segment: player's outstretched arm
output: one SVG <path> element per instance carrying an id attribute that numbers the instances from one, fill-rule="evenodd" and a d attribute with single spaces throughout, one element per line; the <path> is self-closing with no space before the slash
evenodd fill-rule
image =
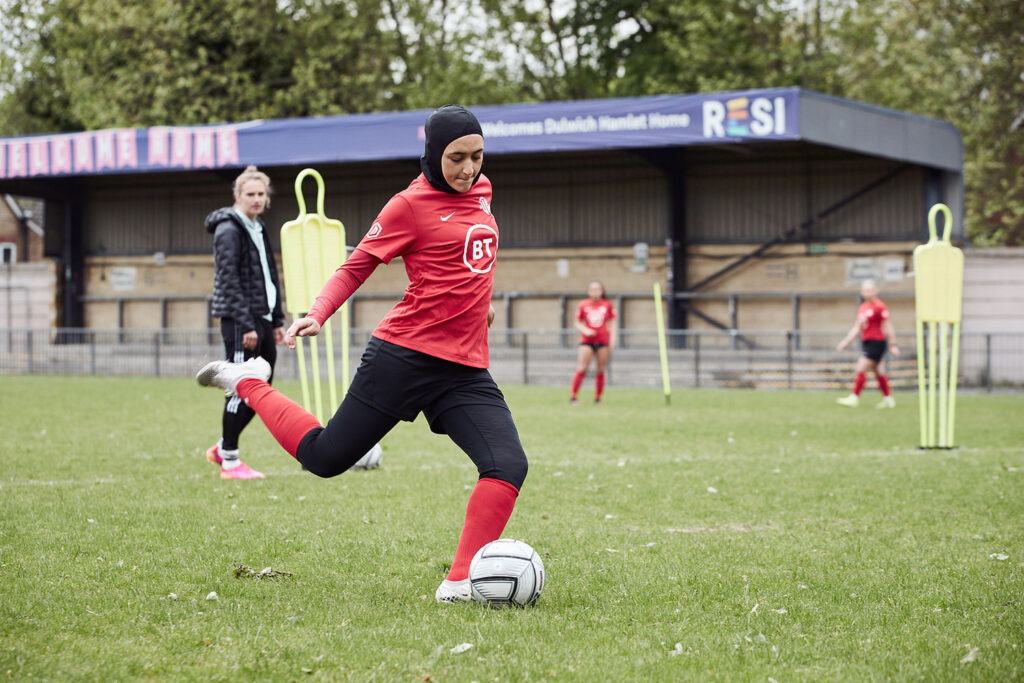
<path id="1" fill-rule="evenodd" d="M 894 357 L 899 357 L 901 353 L 898 346 L 895 342 L 895 334 L 894 327 L 890 320 L 885 320 L 882 325 L 882 329 L 888 343 L 888 346 L 890 351 Z"/>
<path id="2" fill-rule="evenodd" d="M 351 256 L 335 272 L 327 281 L 307 313 L 307 317 L 313 318 L 321 325 L 327 321 L 371 274 L 382 261 L 376 257 L 357 247 Z"/>
<path id="3" fill-rule="evenodd" d="M 846 349 L 849 345 L 858 335 L 860 328 L 859 322 L 856 322 L 844 338 L 837 344 L 836 349 L 839 351 Z"/>

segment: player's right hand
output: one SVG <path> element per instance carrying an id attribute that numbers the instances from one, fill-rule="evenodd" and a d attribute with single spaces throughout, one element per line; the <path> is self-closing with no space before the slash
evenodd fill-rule
<path id="1" fill-rule="evenodd" d="M 296 348 L 296 337 L 315 336 L 319 333 L 321 326 L 315 319 L 308 317 L 304 317 L 298 319 L 293 322 L 285 333 L 284 340 L 286 345 L 292 349 Z"/>

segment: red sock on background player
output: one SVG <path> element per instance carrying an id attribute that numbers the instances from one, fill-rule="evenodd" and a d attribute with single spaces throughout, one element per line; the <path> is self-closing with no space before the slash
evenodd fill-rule
<path id="1" fill-rule="evenodd" d="M 585 372 L 581 371 L 577 371 L 574 375 L 571 388 L 571 399 L 574 400 L 576 399 L 579 390 L 585 377 Z"/>
<path id="2" fill-rule="evenodd" d="M 597 373 L 595 379 L 595 401 L 600 401 L 602 397 L 603 392 L 605 385 L 605 373 Z"/>
<path id="3" fill-rule="evenodd" d="M 887 397 L 891 395 L 890 385 L 887 376 L 883 374 L 878 374 L 877 377 L 879 388 L 883 396 Z"/>
<path id="4" fill-rule="evenodd" d="M 866 382 L 866 374 L 862 372 L 856 373 L 854 385 L 852 390 L 852 394 L 858 396 L 861 392 Z"/>
<path id="5" fill-rule="evenodd" d="M 448 581 L 459 581 L 468 578 L 470 562 L 478 550 L 486 544 L 499 538 L 513 510 L 519 492 L 513 485 L 501 480 L 481 477 L 476 484 L 468 502 L 465 520 L 451 568 L 447 576 Z"/>

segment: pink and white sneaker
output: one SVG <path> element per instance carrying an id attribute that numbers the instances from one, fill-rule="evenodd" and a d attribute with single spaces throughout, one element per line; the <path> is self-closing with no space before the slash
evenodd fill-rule
<path id="1" fill-rule="evenodd" d="M 219 444 L 215 444 L 206 451 L 206 458 L 212 463 L 218 466 L 220 466 L 223 460 L 219 453 Z"/>
<path id="2" fill-rule="evenodd" d="M 237 466 L 229 470 L 221 469 L 220 475 L 221 479 L 229 480 L 232 479 L 238 480 L 255 479 L 265 479 L 265 474 L 252 469 L 241 460 Z"/>

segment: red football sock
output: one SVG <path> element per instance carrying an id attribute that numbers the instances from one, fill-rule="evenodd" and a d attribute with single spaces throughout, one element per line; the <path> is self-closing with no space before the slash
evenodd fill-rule
<path id="1" fill-rule="evenodd" d="M 864 372 L 856 373 L 854 385 L 852 391 L 853 394 L 859 396 L 866 382 L 866 376 Z"/>
<path id="2" fill-rule="evenodd" d="M 574 375 L 572 383 L 571 392 L 571 398 L 576 399 L 580 386 L 581 386 L 585 376 L 585 371 L 577 371 Z"/>
<path id="3" fill-rule="evenodd" d="M 470 562 L 478 550 L 486 544 L 499 538 L 512 512 L 519 491 L 512 485 L 504 481 L 491 478 L 480 478 L 477 483 L 469 499 L 465 520 L 451 568 L 447 576 L 447 580 L 456 581 L 468 578 Z"/>
<path id="4" fill-rule="evenodd" d="M 891 393 L 888 378 L 885 374 L 878 374 L 877 379 L 880 390 L 884 396 L 888 397 Z"/>
<path id="5" fill-rule="evenodd" d="M 600 400 L 605 386 L 605 373 L 597 373 L 595 379 L 595 400 Z"/>
<path id="6" fill-rule="evenodd" d="M 318 420 L 299 405 L 289 399 L 262 380 L 250 378 L 238 381 L 237 392 L 247 405 L 257 413 L 273 436 L 294 459 L 301 439 L 312 429 L 320 426 Z"/>

